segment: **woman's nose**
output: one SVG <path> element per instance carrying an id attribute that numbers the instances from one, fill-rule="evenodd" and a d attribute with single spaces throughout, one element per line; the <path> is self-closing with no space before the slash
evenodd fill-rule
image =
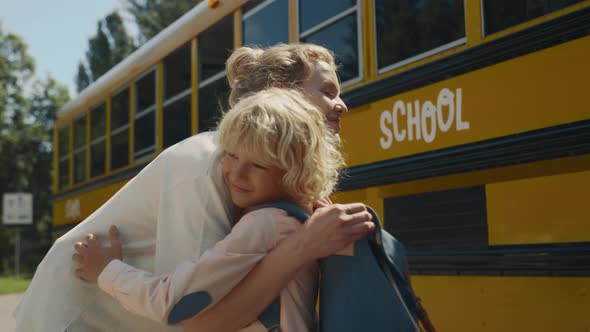
<path id="1" fill-rule="evenodd" d="M 341 113 L 341 114 L 349 112 L 347 107 L 340 97 L 338 97 L 336 101 L 336 103 L 334 109 L 337 113 Z"/>

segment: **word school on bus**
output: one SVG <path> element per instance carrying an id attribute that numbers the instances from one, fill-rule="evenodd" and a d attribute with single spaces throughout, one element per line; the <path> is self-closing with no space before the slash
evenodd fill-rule
<path id="1" fill-rule="evenodd" d="M 456 131 L 468 130 L 471 127 L 469 122 L 463 121 L 462 116 L 462 88 L 456 88 L 455 93 L 444 87 L 439 93 L 437 98 L 436 105 L 430 100 L 422 102 L 418 99 L 413 102 L 405 103 L 402 99 L 395 102 L 392 110 L 386 110 L 381 113 L 380 120 L 380 126 L 383 137 L 379 138 L 382 149 L 387 149 L 391 147 L 394 139 L 398 142 L 417 140 L 423 140 L 427 143 L 434 141 L 439 130 L 444 133 L 448 131 L 454 126 Z"/>

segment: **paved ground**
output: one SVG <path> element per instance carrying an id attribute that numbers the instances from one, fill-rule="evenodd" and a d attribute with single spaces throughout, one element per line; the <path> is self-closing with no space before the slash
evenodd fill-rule
<path id="1" fill-rule="evenodd" d="M 17 303 L 21 295 L 22 294 L 10 294 L 6 295 L 0 295 L 0 332 L 13 332 L 15 329 L 15 323 L 14 319 L 12 315 L 13 310 Z"/>

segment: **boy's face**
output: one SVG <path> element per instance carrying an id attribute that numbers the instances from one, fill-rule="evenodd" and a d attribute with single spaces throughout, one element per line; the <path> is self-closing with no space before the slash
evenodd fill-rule
<path id="1" fill-rule="evenodd" d="M 281 183 L 285 173 L 286 172 L 274 166 L 260 164 L 260 159 L 253 153 L 238 149 L 233 150 L 226 150 L 222 159 L 222 169 L 224 180 L 229 191 L 233 203 L 240 208 L 247 208 L 272 201 L 289 199 L 289 195 L 285 193 Z"/>
<path id="2" fill-rule="evenodd" d="M 303 93 L 310 102 L 319 108 L 326 118 L 326 122 L 329 128 L 335 133 L 340 132 L 340 117 L 349 110 L 340 97 L 340 86 L 337 77 L 336 72 L 331 68 L 329 64 L 323 61 L 315 62 L 313 70 L 309 78 L 304 81 L 301 88 Z"/>

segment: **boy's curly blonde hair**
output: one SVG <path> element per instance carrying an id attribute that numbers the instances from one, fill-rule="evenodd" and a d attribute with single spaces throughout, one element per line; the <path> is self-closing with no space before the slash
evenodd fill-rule
<path id="1" fill-rule="evenodd" d="M 325 62 L 336 71 L 337 67 L 335 63 L 333 53 L 324 47 L 312 44 L 302 43 L 298 44 L 279 44 L 266 48 L 241 47 L 233 51 L 226 63 L 227 77 L 231 90 L 229 98 L 229 104 L 231 108 L 243 97 L 271 87 L 298 89 L 311 74 L 315 63 L 319 61 Z"/>
<path id="2" fill-rule="evenodd" d="M 327 127 L 322 113 L 305 99 L 302 94 L 295 90 L 270 88 L 240 100 L 235 106 L 224 115 L 218 126 L 221 147 L 228 151 L 245 150 L 259 156 L 261 165 L 274 165 L 285 172 L 282 182 L 283 187 L 296 201 L 308 203 L 329 196 L 334 190 L 339 174 L 339 169 L 344 166 L 344 161 L 339 149 L 339 140 Z"/>

